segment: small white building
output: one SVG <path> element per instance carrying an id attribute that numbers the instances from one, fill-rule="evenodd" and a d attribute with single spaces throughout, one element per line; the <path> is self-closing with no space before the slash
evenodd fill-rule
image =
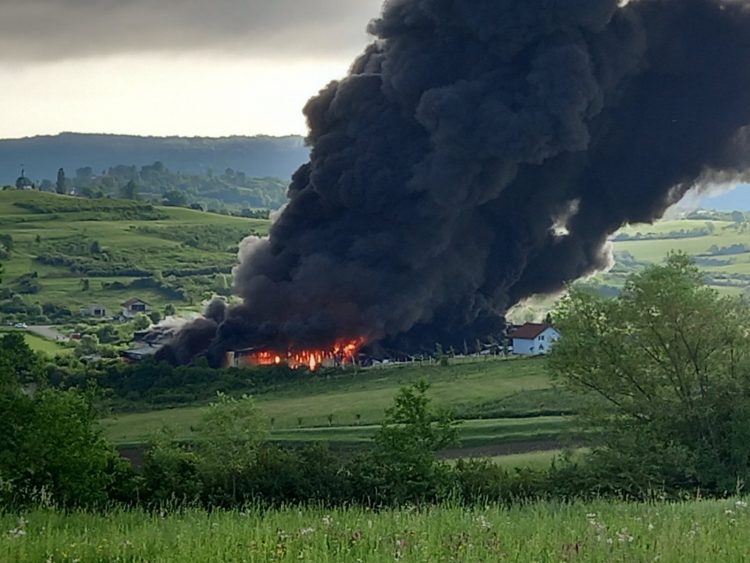
<path id="1" fill-rule="evenodd" d="M 550 352 L 556 341 L 560 339 L 560 334 L 552 325 L 544 323 L 528 323 L 521 326 L 515 330 L 509 335 L 512 340 L 513 353 L 517 355 L 530 356 L 542 355 Z"/>
<path id="2" fill-rule="evenodd" d="M 80 314 L 83 316 L 87 316 L 101 318 L 107 317 L 107 311 L 105 306 L 93 304 L 86 307 L 82 307 L 80 310 Z"/>
<path id="3" fill-rule="evenodd" d="M 151 308 L 149 304 L 145 301 L 138 299 L 134 298 L 129 300 L 122 304 L 122 316 L 126 318 L 132 318 L 141 313 L 145 314 L 149 312 Z"/>

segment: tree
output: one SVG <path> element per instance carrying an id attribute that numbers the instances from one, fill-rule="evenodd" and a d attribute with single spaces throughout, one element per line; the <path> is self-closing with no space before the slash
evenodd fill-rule
<path id="1" fill-rule="evenodd" d="M 139 331 L 148 329 L 151 325 L 151 321 L 146 315 L 142 313 L 137 313 L 133 319 L 133 324 L 134 330 Z"/>
<path id="2" fill-rule="evenodd" d="M 555 376 L 565 386 L 594 398 L 584 415 L 589 426 L 601 430 L 605 446 L 595 449 L 592 459 L 608 465 L 619 475 L 628 475 L 626 486 L 644 489 L 665 482 L 682 486 L 693 485 L 718 491 L 733 490 L 738 480 L 750 479 L 750 402 L 750 307 L 741 300 L 722 296 L 704 284 L 702 274 L 685 255 L 671 255 L 664 266 L 653 266 L 629 278 L 619 298 L 607 300 L 574 288 L 554 316 L 562 336 L 551 354 L 550 365 Z"/>
<path id="3" fill-rule="evenodd" d="M 98 241 L 94 240 L 91 244 L 89 250 L 90 254 L 93 255 L 97 255 L 101 254 L 102 250 L 100 243 Z"/>
<path id="4" fill-rule="evenodd" d="M 82 278 L 80 284 L 81 282 L 81 290 L 84 292 L 88 292 L 90 288 L 90 280 L 87 278 Z"/>
<path id="5" fill-rule="evenodd" d="M 155 310 L 148 313 L 147 316 L 151 322 L 153 324 L 157 324 L 161 321 L 162 317 L 161 313 Z"/>
<path id="6" fill-rule="evenodd" d="M 164 314 L 166 317 L 173 316 L 176 314 L 176 310 L 173 304 L 172 305 L 171 303 L 166 305 L 164 310 Z"/>
<path id="7" fill-rule="evenodd" d="M 396 502 L 421 501 L 433 496 L 443 484 L 447 468 L 434 456 L 438 451 L 458 443 L 458 426 L 451 413 L 434 409 L 427 394 L 430 386 L 424 379 L 411 386 L 402 388 L 394 400 L 394 405 L 386 410 L 384 421 L 374 438 L 373 461 L 379 469 L 379 489 L 388 491 L 387 496 Z"/>
<path id="8" fill-rule="evenodd" d="M 87 334 L 82 336 L 75 349 L 75 354 L 77 357 L 90 356 L 97 354 L 99 350 L 99 337 L 95 334 Z"/>
<path id="9" fill-rule="evenodd" d="M 178 207 L 187 205 L 187 199 L 186 195 L 182 192 L 178 190 L 170 190 L 164 194 L 163 199 L 164 205 L 169 206 L 173 206 Z"/>
<path id="10" fill-rule="evenodd" d="M 219 392 L 216 402 L 210 404 L 202 416 L 201 421 L 197 429 L 201 467 L 210 477 L 219 478 L 226 490 L 231 488 L 232 500 L 236 502 L 237 480 L 238 476 L 254 464 L 259 447 L 266 435 L 265 423 L 258 411 L 252 398 L 246 395 L 237 400 Z"/>
<path id="11" fill-rule="evenodd" d="M 41 366 L 37 356 L 28 345 L 23 332 L 9 332 L 0 339 L 0 394 L 13 389 L 18 390 L 25 384 L 38 381 L 41 373 Z"/>
<path id="12" fill-rule="evenodd" d="M 109 489 L 115 482 L 117 472 L 122 470 L 116 453 L 101 436 L 98 424 L 98 416 L 90 397 L 75 391 L 39 390 L 42 365 L 38 356 L 31 351 L 21 333 L 9 333 L 0 340 L 0 456 L 0 478 L 11 486 L 6 499 L 0 490 L 0 505 L 9 506 L 13 503 L 27 504 L 44 495 L 60 507 L 105 504 Z"/>
<path id="13" fill-rule="evenodd" d="M 124 199 L 134 200 L 138 200 L 138 187 L 136 183 L 131 179 L 129 182 L 120 188 L 120 197 Z"/>
<path id="14" fill-rule="evenodd" d="M 66 186 L 67 182 L 64 170 L 63 168 L 60 168 L 57 173 L 57 177 L 55 187 L 56 193 L 62 195 L 67 193 Z"/>

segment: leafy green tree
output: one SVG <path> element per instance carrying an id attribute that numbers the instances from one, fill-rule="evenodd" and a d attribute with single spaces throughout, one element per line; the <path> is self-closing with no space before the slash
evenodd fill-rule
<path id="1" fill-rule="evenodd" d="M 385 492 L 386 497 L 396 502 L 417 501 L 426 500 L 436 495 L 447 479 L 447 467 L 436 459 L 436 452 L 458 443 L 458 425 L 449 411 L 434 409 L 427 394 L 430 386 L 424 379 L 411 386 L 402 388 L 395 398 L 393 406 L 386 411 L 384 420 L 374 439 L 372 458 L 376 468 L 377 488 Z"/>
<path id="2" fill-rule="evenodd" d="M 147 316 L 153 324 L 157 324 L 162 320 L 162 316 L 160 312 L 158 311 L 151 311 Z"/>
<path id="3" fill-rule="evenodd" d="M 79 357 L 95 355 L 99 352 L 99 337 L 95 334 L 87 334 L 82 336 L 75 349 L 75 355 Z"/>
<path id="4" fill-rule="evenodd" d="M 259 447 L 266 436 L 266 422 L 258 411 L 252 398 L 246 395 L 237 400 L 219 392 L 217 401 L 210 404 L 202 416 L 197 432 L 201 465 L 204 472 L 221 481 L 225 490 L 231 490 L 232 499 L 236 501 L 238 477 L 255 463 Z"/>
<path id="5" fill-rule="evenodd" d="M 176 314 L 176 310 L 173 304 L 172 305 L 171 303 L 166 305 L 164 311 L 164 315 L 168 317 L 170 316 L 174 316 Z"/>
<path id="6" fill-rule="evenodd" d="M 9 333 L 0 342 L 0 462 L 0 480 L 6 483 L 5 491 L 0 491 L 0 505 L 39 503 L 45 499 L 61 507 L 102 505 L 108 500 L 109 494 L 117 479 L 126 475 L 115 451 L 101 436 L 98 424 L 98 417 L 90 397 L 79 392 L 38 389 L 42 367 L 39 357 L 31 351 L 20 333 Z"/>
<path id="7" fill-rule="evenodd" d="M 144 487 L 148 499 L 155 505 L 162 505 L 175 502 L 193 502 L 199 498 L 203 489 L 203 481 L 199 470 L 200 460 L 198 453 L 182 446 L 177 443 L 173 433 L 168 429 L 163 429 L 152 442 L 145 456 L 142 473 L 144 481 Z"/>
<path id="8" fill-rule="evenodd" d="M 151 325 L 151 321 L 144 313 L 139 313 L 133 318 L 133 322 L 132 322 L 134 330 L 139 331 L 148 329 Z"/>
<path id="9" fill-rule="evenodd" d="M 66 190 L 67 182 L 65 173 L 63 168 L 60 168 L 57 173 L 57 177 L 55 187 L 56 193 L 62 195 L 67 193 L 67 188 Z"/>
<path id="10" fill-rule="evenodd" d="M 607 300 L 574 288 L 554 316 L 562 336 L 550 356 L 550 367 L 562 385 L 594 398 L 585 414 L 587 425 L 602 432 L 604 445 L 594 450 L 593 459 L 612 468 L 614 475 L 627 475 L 624 487 L 645 489 L 667 482 L 677 486 L 700 486 L 718 491 L 733 490 L 737 483 L 750 479 L 750 390 L 750 307 L 741 300 L 722 296 L 704 284 L 703 276 L 686 255 L 671 255 L 665 265 L 653 266 L 629 278 L 619 298 Z"/>
<path id="11" fill-rule="evenodd" d="M 138 187 L 135 181 L 131 180 L 120 188 L 120 197 L 124 199 L 133 200 L 138 200 Z"/>
<path id="12" fill-rule="evenodd" d="M 0 339 L 0 393 L 12 390 L 18 390 L 24 385 L 38 381 L 41 373 L 41 367 L 37 356 L 28 345 L 22 332 L 9 332 Z"/>

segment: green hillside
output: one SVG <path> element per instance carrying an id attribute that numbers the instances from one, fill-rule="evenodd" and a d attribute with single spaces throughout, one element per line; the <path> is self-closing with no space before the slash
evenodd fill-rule
<path id="1" fill-rule="evenodd" d="M 171 302 L 178 308 L 198 309 L 201 301 L 216 293 L 230 294 L 232 266 L 236 263 L 238 242 L 250 234 L 258 235 L 267 233 L 268 221 L 224 216 L 180 208 L 158 207 L 129 201 L 79 198 L 29 191 L 0 191 L 0 234 L 12 237 L 11 248 L 3 251 L 4 280 L 0 290 L 0 319 L 5 323 L 19 320 L 42 323 L 64 320 L 65 315 L 54 309 L 59 307 L 77 315 L 80 307 L 95 304 L 105 305 L 111 314 L 117 312 L 120 303 L 132 297 L 146 300 L 158 309 Z"/>
<path id="2" fill-rule="evenodd" d="M 0 298 L 0 323 L 23 321 L 32 323 L 63 322 L 70 313 L 77 314 L 80 307 L 93 304 L 104 305 L 114 314 L 121 302 L 132 297 L 144 299 L 159 309 L 170 303 L 181 309 L 198 310 L 201 302 L 215 294 L 231 295 L 231 270 L 234 265 L 239 241 L 249 234 L 263 235 L 267 232 L 269 221 L 226 216 L 181 208 L 153 206 L 146 203 L 122 200 L 78 198 L 31 191 L 0 190 L 0 256 L 5 272 Z M 627 275 L 651 263 L 660 262 L 671 250 L 682 250 L 693 256 L 708 275 L 708 282 L 722 291 L 737 294 L 746 292 L 750 286 L 750 224 L 742 214 L 720 214 L 692 219 L 626 228 L 613 239 L 616 262 L 612 270 L 585 282 L 608 294 L 618 290 Z"/>
<path id="3" fill-rule="evenodd" d="M 299 379 L 256 394 L 256 402 L 271 429 L 271 440 L 284 443 L 328 442 L 339 448 L 363 447 L 372 436 L 399 388 L 425 377 L 431 384 L 431 395 L 438 406 L 449 408 L 462 420 L 461 437 L 463 448 L 479 449 L 482 454 L 499 454 L 559 448 L 571 421 L 564 415 L 580 409 L 580 400 L 552 387 L 544 359 L 503 359 L 487 357 L 455 359 L 448 368 L 429 363 L 368 369 L 345 373 L 332 373 L 324 377 L 311 377 L 300 373 Z M 116 415 L 103 421 L 106 437 L 121 446 L 142 444 L 163 426 L 171 427 L 179 439 L 189 440 L 201 414 L 202 406 L 187 407 Z"/>

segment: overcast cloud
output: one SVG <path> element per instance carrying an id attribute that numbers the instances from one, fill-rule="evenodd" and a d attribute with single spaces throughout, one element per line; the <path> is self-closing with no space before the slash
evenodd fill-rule
<path id="1" fill-rule="evenodd" d="M 367 22 L 379 14 L 382 0 L 0 0 L 0 61 L 20 63 L 94 57 L 102 55 L 159 52 L 221 51 L 227 54 L 289 57 L 330 56 L 359 47 L 365 43 Z"/>

